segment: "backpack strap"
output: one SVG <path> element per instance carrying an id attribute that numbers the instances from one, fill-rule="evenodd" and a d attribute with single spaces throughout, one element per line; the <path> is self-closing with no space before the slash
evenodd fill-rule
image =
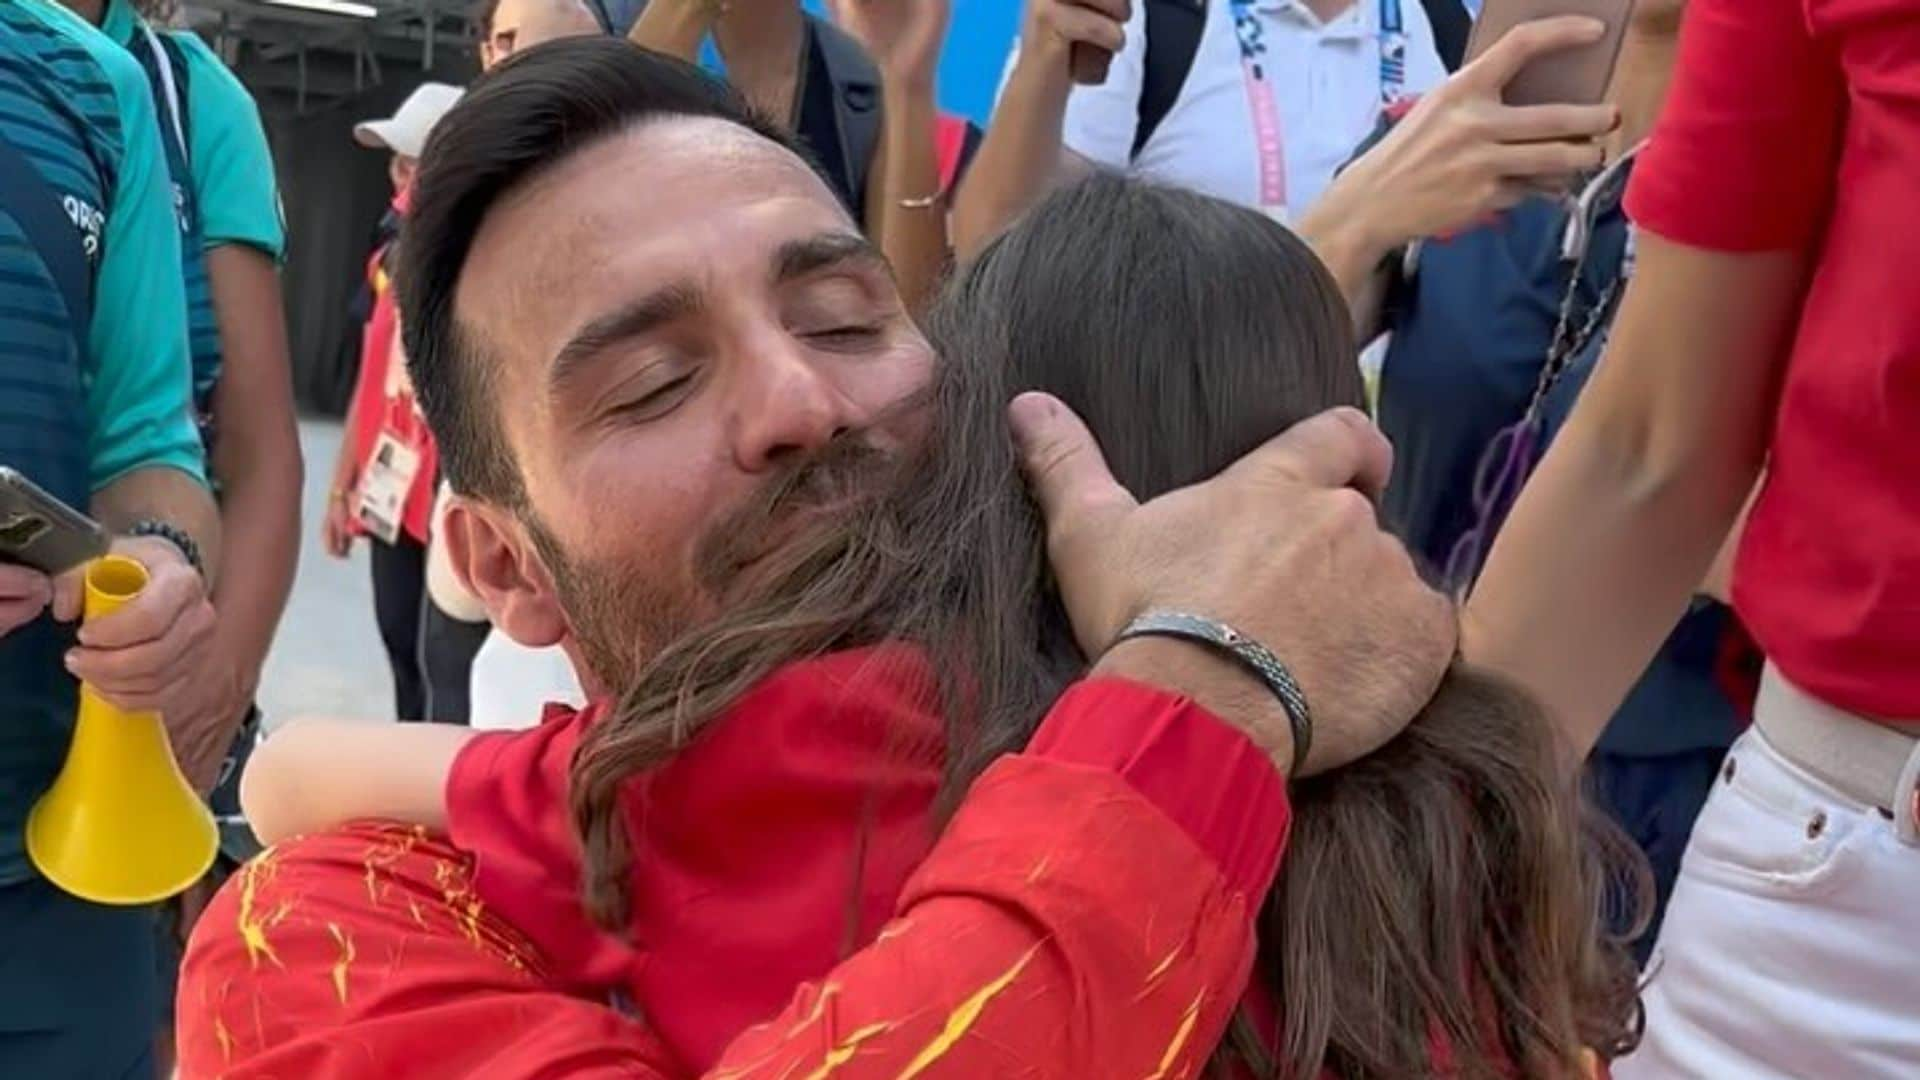
<path id="1" fill-rule="evenodd" d="M 826 20 L 810 16 L 806 22 L 818 42 L 832 88 L 836 126 L 856 212 L 865 205 L 867 179 L 879 140 L 883 115 L 879 72 L 872 60 L 857 42 Z"/>
<path id="2" fill-rule="evenodd" d="M 69 328 L 82 363 L 87 359 L 91 321 L 93 273 L 77 228 L 65 210 L 61 198 L 36 167 L 8 140 L 0 137 L 0 210 L 8 214 L 18 225 L 48 271 L 65 304 L 69 320 Z"/>
<path id="3" fill-rule="evenodd" d="M 1207 0 L 1144 0 L 1145 16 L 1144 72 L 1137 109 L 1137 124 L 1129 159 L 1137 158 L 1176 102 L 1195 60 L 1206 22 Z"/>
<path id="4" fill-rule="evenodd" d="M 186 111 L 181 83 L 185 68 L 184 58 L 175 51 L 178 47 L 164 42 L 143 20 L 138 25 L 151 56 L 160 88 L 159 101 L 164 117 L 180 151 L 183 160 L 187 160 L 189 145 L 186 132 Z"/>

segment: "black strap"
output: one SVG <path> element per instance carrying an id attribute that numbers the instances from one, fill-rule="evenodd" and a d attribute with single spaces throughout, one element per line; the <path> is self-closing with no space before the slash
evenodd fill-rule
<path id="1" fill-rule="evenodd" d="M 832 89 L 835 121 L 855 213 L 865 206 L 866 184 L 882 128 L 883 106 L 878 68 L 859 43 L 825 19 L 810 16 L 807 23 L 816 37 Z"/>
<path id="2" fill-rule="evenodd" d="M 1145 44 L 1143 77 L 1137 109 L 1137 126 L 1129 157 L 1136 159 L 1176 102 L 1193 65 L 1205 26 L 1206 0 L 1145 0 Z"/>
<path id="3" fill-rule="evenodd" d="M 78 358 L 87 358 L 91 317 L 92 273 L 78 229 L 65 210 L 60 197 L 32 163 L 8 140 L 0 137 L 0 210 L 8 214 L 18 225 L 48 271 L 65 304 Z"/>

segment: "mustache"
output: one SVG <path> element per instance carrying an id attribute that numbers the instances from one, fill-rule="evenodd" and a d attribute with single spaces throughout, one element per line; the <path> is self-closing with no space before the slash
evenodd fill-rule
<path id="1" fill-rule="evenodd" d="M 746 566 L 796 538 L 786 535 L 796 514 L 831 509 L 836 512 L 825 519 L 830 523 L 840 521 L 857 506 L 873 502 L 890 487 L 899 470 L 899 459 L 860 436 L 843 436 L 834 439 L 810 457 L 783 465 L 777 473 L 767 479 L 744 503 L 723 515 L 709 530 L 695 549 L 695 571 L 699 584 L 718 595 Z"/>

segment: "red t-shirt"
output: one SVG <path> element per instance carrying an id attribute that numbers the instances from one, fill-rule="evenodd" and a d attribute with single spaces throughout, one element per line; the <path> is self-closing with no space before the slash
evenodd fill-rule
<path id="1" fill-rule="evenodd" d="M 1687 9 L 1676 77 L 1661 121 L 1633 176 L 1628 208 L 1638 225 L 1684 245 L 1731 252 L 1800 249 L 1817 254 L 1772 436 L 1767 480 L 1750 518 L 1736 564 L 1734 605 L 1765 651 L 1794 682 L 1838 707 L 1887 718 L 1920 717 L 1920 289 L 1913 284 L 1920 271 L 1920 6 L 1912 0 L 1693 0 Z"/>
<path id="2" fill-rule="evenodd" d="M 587 921 L 579 902 L 580 864 L 565 800 L 570 766 L 581 737 L 601 712 L 552 706 L 537 729 L 479 735 L 458 756 L 447 784 L 448 835 L 475 859 L 477 895 L 530 938 L 549 962 L 548 982 L 573 994 L 604 999 L 621 992 L 686 1069 L 711 1070 L 740 1033 L 876 937 L 938 835 L 930 810 L 940 784 L 945 735 L 923 662 L 912 649 L 895 647 L 835 653 L 787 668 L 766 680 L 671 761 L 634 782 L 624 802 L 632 849 L 630 942 L 600 931 Z M 1218 763 L 1233 774 L 1257 777 L 1270 767 L 1244 753 L 1249 744 L 1214 725 L 1175 724 L 1169 716 L 1131 761 L 1129 776 L 1151 788 L 1171 788 L 1199 762 Z M 1256 808 L 1237 803 L 1238 784 L 1225 782 L 1203 814 L 1197 838 L 1240 835 L 1258 823 Z M 1265 857 L 1243 849 L 1224 858 L 1230 880 L 1249 886 L 1273 873 Z M 1278 1019 L 1273 1001 L 1257 985 L 1246 1002 L 1265 1029 Z M 1436 1031 L 1435 1054 L 1441 1073 L 1452 1056 Z M 1054 740 L 1044 727 L 1032 747 L 1043 754 Z"/>
<path id="3" fill-rule="evenodd" d="M 733 1038 L 846 956 L 873 941 L 937 837 L 930 810 L 941 781 L 945 735 L 921 660 L 912 649 L 882 648 L 835 653 L 784 669 L 764 682 L 667 764 L 635 781 L 623 802 L 633 847 L 631 946 L 591 926 L 580 909 L 578 848 L 570 832 L 565 794 L 574 749 L 599 710 L 552 709 L 538 729 L 480 735 L 457 758 L 447 786 L 449 836 L 476 859 L 478 894 L 531 937 L 550 961 L 554 984 L 591 997 L 622 989 L 683 1065 L 710 1069 Z M 1274 775 L 1246 741 L 1219 725 L 1176 725 L 1166 718 L 1129 765 L 1129 777 L 1149 787 L 1177 785 L 1197 760 L 1231 762 L 1236 776 Z M 1262 799 L 1243 805 L 1220 795 L 1193 816 L 1203 845 L 1217 847 L 1211 837 L 1261 835 Z M 1229 880 L 1248 887 L 1272 879 L 1271 849 L 1219 850 Z M 1044 728 L 1031 752 L 1048 750 Z"/>
<path id="4" fill-rule="evenodd" d="M 463 852 L 423 829 L 367 822 L 277 845 L 234 876 L 198 921 L 182 965 L 178 1015 L 180 1073 L 229 1080 L 404 1076 L 423 1079 L 1194 1076 L 1221 1034 L 1252 966 L 1251 906 L 1275 875 L 1288 819 L 1283 785 L 1267 760 L 1246 738 L 1189 701 L 1121 679 L 1089 679 L 1068 690 L 1048 714 L 1025 753 L 1000 758 L 978 780 L 902 890 L 890 922 L 818 980 L 787 989 L 712 1064 L 694 1069 L 669 1052 L 651 1018 L 635 1019 L 561 990 L 576 974 L 523 932 L 547 933 L 537 892 L 478 888 L 524 850 L 537 873 L 541 832 L 558 813 L 525 824 L 525 847 Z M 823 766 L 830 779 L 837 735 L 815 744 L 797 721 L 841 709 L 849 675 L 863 679 L 858 656 L 806 666 L 751 696 L 688 752 L 744 722 L 728 767 L 767 773 L 771 745 Z M 780 949 L 812 926 L 845 927 L 850 892 L 842 882 L 829 897 L 833 910 L 822 916 L 817 890 L 837 873 L 760 881 L 755 902 L 723 897 L 689 917 L 697 922 L 731 907 L 746 923 L 709 942 L 711 966 L 729 971 L 727 995 L 716 1001 L 693 996 L 713 993 L 714 977 L 686 983 L 687 1000 L 652 1003 L 697 1024 L 696 1011 L 733 993 L 767 994 L 727 935 L 738 932 L 772 940 Z M 788 833 L 812 804 L 785 798 L 797 785 L 770 790 L 756 806 L 745 784 L 722 796 L 736 821 L 685 820 L 684 848 L 701 866 L 797 856 L 744 847 Z M 515 836 L 509 814 L 536 803 L 504 803 L 492 820 Z M 818 819 L 837 828 L 845 810 L 828 809 Z M 496 789 L 509 798 L 536 775 Z"/>

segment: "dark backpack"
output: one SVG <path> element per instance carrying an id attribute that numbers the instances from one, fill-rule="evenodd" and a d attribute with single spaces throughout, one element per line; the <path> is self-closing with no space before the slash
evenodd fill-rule
<path id="1" fill-rule="evenodd" d="M 1137 157 L 1175 104 L 1192 67 L 1206 23 L 1206 0 L 1143 0 L 1145 19 L 1145 47 L 1143 76 L 1137 108 L 1137 125 L 1129 156 L 1130 160 Z"/>
<path id="2" fill-rule="evenodd" d="M 825 19 L 809 16 L 807 23 L 817 42 L 832 89 L 837 135 L 855 213 L 866 205 L 866 184 L 878 142 L 883 118 L 880 78 L 876 65 L 856 41 Z"/>

